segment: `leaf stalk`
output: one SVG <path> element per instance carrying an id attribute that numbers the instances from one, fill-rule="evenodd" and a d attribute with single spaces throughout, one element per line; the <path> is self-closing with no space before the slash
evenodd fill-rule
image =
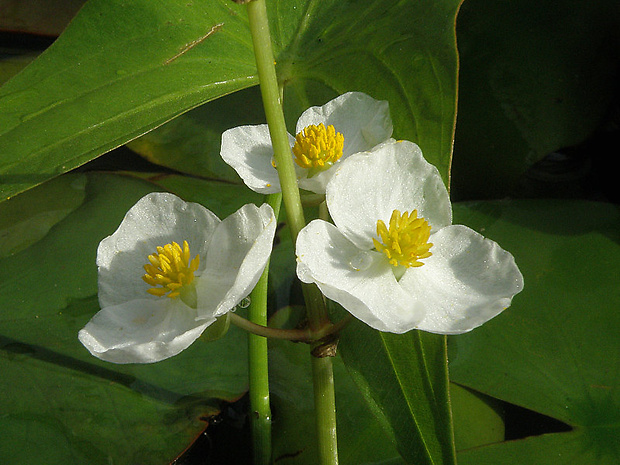
<path id="1" fill-rule="evenodd" d="M 286 210 L 288 223 L 294 244 L 300 231 L 306 224 L 289 143 L 289 138 L 282 106 L 282 99 L 276 73 L 274 56 L 272 46 L 265 0 L 253 0 L 247 4 L 247 9 L 263 103 L 271 139 L 282 192 L 282 198 Z M 319 465 L 338 465 L 336 429 L 335 398 L 333 374 L 332 357 L 319 357 L 311 356 L 312 366 L 315 406 L 317 421 L 317 437 L 319 448 Z M 318 331 L 329 322 L 323 297 L 316 285 L 303 285 L 303 291 L 306 304 L 310 331 Z"/>

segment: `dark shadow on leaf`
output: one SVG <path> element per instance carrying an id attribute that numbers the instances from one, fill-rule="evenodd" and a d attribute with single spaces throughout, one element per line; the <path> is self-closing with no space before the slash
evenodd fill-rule
<path id="1" fill-rule="evenodd" d="M 165 403 L 174 404 L 185 396 L 138 379 L 134 376 L 122 373 L 68 356 L 38 345 L 27 344 L 5 336 L 0 335 L 0 355 L 4 354 L 9 360 L 17 363 L 25 357 L 34 359 L 68 369 L 72 371 L 96 377 L 122 385 L 141 394 Z"/>
<path id="2" fill-rule="evenodd" d="M 505 430 L 505 440 L 516 440 L 528 437 L 552 433 L 557 433 L 568 432 L 574 430 L 571 426 L 561 421 L 534 411 L 508 403 L 503 403 Z"/>

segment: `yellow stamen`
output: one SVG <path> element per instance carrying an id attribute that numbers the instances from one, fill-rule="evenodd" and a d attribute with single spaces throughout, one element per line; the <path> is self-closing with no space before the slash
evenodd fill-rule
<path id="1" fill-rule="evenodd" d="M 384 253 L 388 258 L 391 265 L 395 267 L 418 267 L 424 265 L 419 260 L 430 257 L 432 255 L 429 250 L 433 244 L 427 241 L 429 240 L 431 228 L 427 221 L 423 217 L 418 218 L 416 210 L 401 214 L 399 210 L 394 210 L 390 219 L 388 228 L 382 220 L 377 220 L 377 236 L 381 239 L 382 243 L 373 238 L 373 242 L 377 250 Z"/>
<path id="2" fill-rule="evenodd" d="M 333 125 L 326 126 L 322 123 L 317 126 L 313 125 L 308 126 L 296 135 L 295 142 L 292 150 L 295 157 L 295 162 L 301 167 L 309 170 L 309 177 L 327 169 L 339 160 L 343 152 L 344 135 L 336 131 Z"/>
<path id="3" fill-rule="evenodd" d="M 149 263 L 143 266 L 146 273 L 142 278 L 145 282 L 154 287 L 147 289 L 147 292 L 156 296 L 163 296 L 167 294 L 167 297 L 174 298 L 179 296 L 183 287 L 192 283 L 194 279 L 194 272 L 198 269 L 200 260 L 198 254 L 194 259 L 190 261 L 190 249 L 187 241 L 183 241 L 183 248 L 178 243 L 174 242 L 156 248 L 157 252 L 148 256 Z"/>

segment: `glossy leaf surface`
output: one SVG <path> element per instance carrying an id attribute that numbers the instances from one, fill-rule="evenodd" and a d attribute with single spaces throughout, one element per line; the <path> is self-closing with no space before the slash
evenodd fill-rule
<path id="1" fill-rule="evenodd" d="M 379 332 L 358 321 L 353 321 L 342 334 L 339 349 L 347 367 L 376 416 L 394 443 L 406 463 L 427 464 L 455 464 L 455 457 L 448 389 L 447 361 L 445 337 L 415 330 L 401 335 Z"/>
<path id="2" fill-rule="evenodd" d="M 620 456 L 619 374 L 616 354 L 620 354 L 620 317 L 617 310 L 620 293 L 617 283 L 620 260 L 620 216 L 614 205 L 581 201 L 514 201 L 464 204 L 455 208 L 456 219 L 471 226 L 497 241 L 513 253 L 525 277 L 525 289 L 516 299 L 512 307 L 490 322 L 468 334 L 450 338 L 450 373 L 454 381 L 479 392 L 553 418 L 568 425 L 570 430 L 498 443 L 463 451 L 459 455 L 459 464 L 518 464 L 523 463 L 605 465 L 618 463 Z"/>
<path id="3" fill-rule="evenodd" d="M 252 48 L 243 7 L 226 1 L 200 2 L 141 0 L 129 3 L 105 0 L 90 0 L 54 45 L 0 90 L 0 195 L 3 200 L 82 164 L 111 149 L 129 141 L 200 104 L 238 90 L 257 84 Z M 372 2 L 361 6 L 357 2 L 300 0 L 289 2 L 269 2 L 280 79 L 286 84 L 287 117 L 294 118 L 311 103 L 320 105 L 336 94 L 354 89 L 391 101 L 398 137 L 416 140 L 431 160 L 438 164 L 447 181 L 455 113 L 457 64 L 454 25 L 458 0 Z"/>

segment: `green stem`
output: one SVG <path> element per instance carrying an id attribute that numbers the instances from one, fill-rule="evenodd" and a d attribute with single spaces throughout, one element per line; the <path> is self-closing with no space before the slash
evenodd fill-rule
<path id="1" fill-rule="evenodd" d="M 252 0 L 247 5 L 248 17 L 253 43 L 264 108 L 272 142 L 288 223 L 294 244 L 300 231 L 306 225 L 295 173 L 277 78 L 270 34 L 265 0 Z M 313 380 L 319 451 L 319 465 L 334 465 L 338 464 L 336 432 L 335 397 L 331 357 L 320 358 L 312 357 Z M 310 330 L 318 330 L 329 322 L 324 301 L 320 292 L 314 285 L 303 285 Z"/>
<path id="2" fill-rule="evenodd" d="M 280 90 L 278 84 L 276 72 L 266 9 L 265 0 L 253 0 L 247 4 L 247 8 L 262 96 L 263 104 L 274 151 L 274 156 L 282 191 L 284 205 L 286 209 L 288 222 L 294 242 L 300 230 L 306 225 L 298 187 L 295 169 L 293 163 L 286 124 L 281 102 Z"/>
<path id="3" fill-rule="evenodd" d="M 320 463 L 322 465 L 338 465 L 338 460 L 336 426 L 336 417 L 334 383 L 332 361 L 332 357 L 326 357 L 320 358 L 311 356 L 312 365 L 314 396 L 314 403 L 316 415 L 316 422 L 317 440 Z M 328 390 L 326 386 L 332 387 Z"/>
<path id="4" fill-rule="evenodd" d="M 260 336 L 250 333 L 248 337 L 249 389 L 251 427 L 253 446 L 254 465 L 271 465 L 272 454 L 271 435 L 271 416 L 268 371 L 268 353 L 267 340 Z M 254 324 L 266 326 L 267 322 L 267 304 L 269 263 L 268 262 L 258 282 L 250 296 L 250 306 L 248 312 L 248 320 Z M 278 218 L 282 197 L 280 193 L 268 195 L 267 202 L 273 208 L 276 219 Z"/>
<path id="5" fill-rule="evenodd" d="M 313 333 L 309 330 L 272 328 L 243 318 L 235 313 L 230 313 L 229 317 L 231 323 L 253 335 L 264 340 L 267 338 L 287 340 L 295 342 L 311 342 Z"/>
<path id="6" fill-rule="evenodd" d="M 313 331 L 309 329 L 290 329 L 274 328 L 246 319 L 235 313 L 227 313 L 229 323 L 233 324 L 249 333 L 263 338 L 267 338 L 287 340 L 295 342 L 314 343 L 319 343 L 319 345 L 324 345 L 323 339 L 329 339 L 329 337 L 336 335 L 351 321 L 352 317 L 349 313 L 341 320 L 335 324 L 324 326 L 318 331 Z"/>

